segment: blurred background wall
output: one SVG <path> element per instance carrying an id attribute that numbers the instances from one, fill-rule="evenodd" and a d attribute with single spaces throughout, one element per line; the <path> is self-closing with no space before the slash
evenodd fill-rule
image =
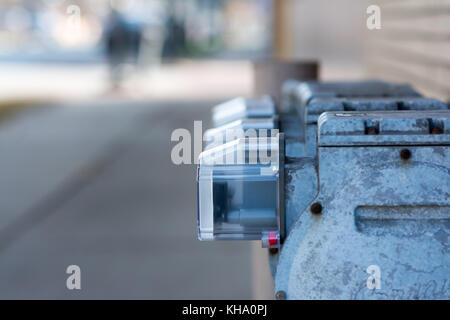
<path id="1" fill-rule="evenodd" d="M 425 94 L 447 100 L 450 100 L 450 88 L 448 84 L 450 77 L 450 0 L 343 0 L 339 1 L 309 0 L 279 0 L 279 4 L 284 7 L 285 16 L 284 25 L 291 31 L 287 34 L 288 38 L 280 43 L 286 43 L 282 56 L 294 58 L 315 58 L 321 61 L 322 78 L 329 79 L 372 77 L 394 81 L 409 82 Z M 378 5 L 381 10 L 381 29 L 369 30 L 366 26 L 367 15 L 366 10 L 369 5 Z"/>
<path id="2" fill-rule="evenodd" d="M 428 95 L 450 101 L 450 1 L 442 0 L 391 1 L 375 1 L 382 9 L 382 28 L 377 32 L 370 33 L 364 51 L 365 64 L 370 75 L 394 81 L 407 81 Z"/>

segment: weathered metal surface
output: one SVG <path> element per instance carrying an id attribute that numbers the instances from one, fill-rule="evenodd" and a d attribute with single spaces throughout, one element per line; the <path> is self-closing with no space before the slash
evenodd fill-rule
<path id="1" fill-rule="evenodd" d="M 308 104 L 312 99 L 319 98 L 339 98 L 343 97 L 347 98 L 386 97 L 421 97 L 421 95 L 410 86 L 406 84 L 396 84 L 375 80 L 366 80 L 368 81 L 328 82 L 314 82 L 312 81 L 300 83 L 297 89 L 298 95 L 305 104 Z"/>
<path id="2" fill-rule="evenodd" d="M 324 112 L 335 111 L 380 111 L 429 110 L 448 110 L 448 106 L 443 102 L 433 99 L 424 98 L 409 85 L 395 84 L 379 81 L 337 82 L 297 82 L 297 88 L 293 80 L 286 84 L 287 89 L 285 94 L 287 102 L 297 113 L 296 117 L 290 117 L 297 120 L 297 129 L 300 133 L 300 141 L 305 145 L 297 149 L 293 146 L 287 145 L 288 156 L 300 154 L 298 150 L 305 156 L 316 157 L 317 128 L 318 117 Z M 292 138 L 287 133 L 287 142 Z"/>
<path id="3" fill-rule="evenodd" d="M 323 113 L 319 118 L 319 132 L 320 136 L 318 142 L 320 146 L 335 146 L 362 145 L 367 146 L 388 145 L 438 145 L 447 144 L 450 140 L 450 120 L 448 117 L 448 111 L 442 110 L 434 110 L 430 111 L 408 111 L 364 112 Z M 369 126 L 376 128 L 377 134 L 372 135 L 365 134 Z M 433 128 L 438 128 L 441 134 L 431 134 Z"/>
<path id="4" fill-rule="evenodd" d="M 304 157 L 306 158 L 292 159 L 285 166 L 285 187 L 284 191 L 285 197 L 285 217 L 287 233 L 291 229 L 298 216 L 309 204 L 316 195 L 318 182 L 315 166 L 315 162 L 313 158 Z"/>
<path id="5" fill-rule="evenodd" d="M 275 281 L 275 299 L 450 299 L 450 261 L 448 237 L 450 226 L 450 112 L 447 105 L 437 100 L 425 98 L 408 86 L 377 81 L 326 83 L 288 81 L 283 88 L 282 106 L 276 127 L 281 131 L 279 152 L 280 158 L 277 205 L 276 210 L 269 212 L 280 214 L 276 233 L 261 229 L 263 244 L 272 249 L 268 253 L 271 271 Z M 257 206 L 274 192 L 264 194 L 253 186 L 244 194 L 231 189 L 236 201 L 246 198 Z M 239 219 L 245 218 L 242 226 L 249 226 L 249 221 L 265 221 L 267 211 L 243 210 L 239 207 Z M 216 192 L 218 204 L 227 207 L 229 197 Z M 241 110 L 243 99 L 232 118 L 253 115 Z M 255 108 L 253 116 L 267 115 L 262 107 Z M 230 110 L 228 106 L 220 108 L 228 122 Z M 216 198 L 204 195 L 212 189 L 208 186 L 202 197 L 211 202 Z M 245 172 L 241 169 L 239 178 L 245 182 Z M 240 237 L 243 228 L 234 228 L 235 233 Z M 230 218 L 236 219 L 238 211 L 232 211 Z M 267 121 L 260 122 L 252 127 L 265 126 Z M 231 239 L 229 229 L 222 238 Z M 233 126 L 228 124 L 213 133 Z M 256 239 L 253 234 L 246 239 Z"/>
<path id="6" fill-rule="evenodd" d="M 448 131 L 449 111 L 429 115 L 427 122 L 422 122 L 423 114 L 393 117 L 386 113 L 344 117 L 321 116 L 327 118 L 321 123 L 317 157 L 318 175 L 318 194 L 314 197 L 311 192 L 301 194 L 315 184 L 310 182 L 303 186 L 306 177 L 313 177 L 315 171 L 313 158 L 306 158 L 286 170 L 286 223 L 290 229 L 277 261 L 275 280 L 275 292 L 285 292 L 288 299 L 450 299 L 450 257 L 448 236 L 450 227 L 450 141 L 448 134 L 432 134 L 429 126 L 439 124 L 443 132 Z M 372 135 L 361 129 L 360 123 L 372 123 L 377 119 L 388 119 L 385 133 L 392 138 L 380 141 L 381 134 Z M 380 288 L 371 288 L 367 283 L 370 276 L 367 272 L 374 266 L 380 270 Z M 405 137 L 416 139 L 414 144 L 408 144 L 409 157 L 401 157 L 404 146 L 396 141 L 404 141 Z M 341 141 L 341 145 L 322 144 L 322 133 Z M 370 146 L 360 145 L 352 140 L 351 136 L 360 136 L 373 142 Z M 313 203 L 320 203 L 322 207 L 320 214 L 312 214 L 313 208 L 308 207 Z M 302 210 L 293 226 L 291 221 L 296 210 Z M 430 143 L 429 137 L 433 137 L 438 143 Z M 323 125 L 328 128 L 322 132 Z"/>

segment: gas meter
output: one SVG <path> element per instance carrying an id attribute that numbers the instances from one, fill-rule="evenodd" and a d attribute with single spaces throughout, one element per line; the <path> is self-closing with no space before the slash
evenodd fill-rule
<path id="1" fill-rule="evenodd" d="M 263 247 L 280 249 L 270 251 L 269 257 L 276 296 L 291 299 L 449 299 L 448 275 L 450 271 L 449 241 L 450 197 L 450 112 L 443 102 L 422 96 L 409 86 L 377 81 L 345 82 L 300 82 L 289 80 L 282 89 L 282 111 L 277 113 L 273 101 L 268 97 L 251 100 L 238 98 L 213 108 L 214 128 L 206 132 L 207 142 L 205 151 L 200 154 L 197 176 L 198 206 L 198 236 L 200 240 L 261 240 Z M 383 282 L 380 289 L 373 290 L 367 287 L 367 272 L 375 267 L 381 269 Z"/>

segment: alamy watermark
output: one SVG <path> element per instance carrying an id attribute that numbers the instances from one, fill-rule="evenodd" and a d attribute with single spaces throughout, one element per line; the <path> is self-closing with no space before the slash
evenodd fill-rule
<path id="1" fill-rule="evenodd" d="M 79 266 L 77 265 L 69 265 L 66 269 L 66 273 L 69 274 L 66 281 L 66 285 L 67 289 L 72 290 L 81 290 L 81 270 Z"/>
<path id="2" fill-rule="evenodd" d="M 374 30 L 381 29 L 381 8 L 377 5 L 371 5 L 367 7 L 366 12 L 368 15 L 366 22 L 366 25 L 369 30 Z"/>
<path id="3" fill-rule="evenodd" d="M 66 11 L 67 17 L 67 29 L 71 32 L 79 32 L 81 29 L 81 8 L 77 5 L 72 4 L 67 7 Z"/>
<path id="4" fill-rule="evenodd" d="M 369 290 L 372 290 L 377 289 L 377 290 L 381 289 L 381 270 L 379 266 L 377 265 L 371 265 L 367 267 L 366 272 L 370 275 L 366 281 L 366 285 Z"/>
<path id="5" fill-rule="evenodd" d="M 248 129 L 234 128 L 219 130 L 215 129 L 206 131 L 203 135 L 203 130 L 202 121 L 194 121 L 194 125 L 193 136 L 188 129 L 182 128 L 175 129 L 171 135 L 171 141 L 176 143 L 173 147 L 171 153 L 171 160 L 175 165 L 186 164 L 199 163 L 211 165 L 219 164 L 269 164 L 278 162 L 279 156 L 279 129 Z M 203 145 L 205 142 L 205 149 L 203 152 Z"/>
<path id="6" fill-rule="evenodd" d="M 71 3 L 67 0 L 44 0 L 44 2 L 48 7 L 53 8 L 59 8 L 63 9 L 65 6 L 65 12 L 66 16 L 65 23 L 65 31 L 74 34 L 81 32 L 82 20 L 82 12 L 80 6 L 73 3 Z"/>

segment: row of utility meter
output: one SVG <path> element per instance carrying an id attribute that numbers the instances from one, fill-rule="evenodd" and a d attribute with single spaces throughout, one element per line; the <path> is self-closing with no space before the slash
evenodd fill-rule
<path id="1" fill-rule="evenodd" d="M 262 240 L 262 246 L 270 248 L 269 261 L 275 285 L 275 297 L 281 299 L 450 299 L 450 258 L 448 237 L 450 224 L 450 112 L 446 104 L 438 100 L 425 98 L 409 86 L 376 81 L 352 82 L 301 82 L 290 80 L 283 85 L 281 102 L 277 109 L 270 96 L 254 100 L 238 98 L 213 108 L 214 128 L 206 133 L 207 143 L 199 158 L 198 177 L 198 234 L 200 240 Z"/>

